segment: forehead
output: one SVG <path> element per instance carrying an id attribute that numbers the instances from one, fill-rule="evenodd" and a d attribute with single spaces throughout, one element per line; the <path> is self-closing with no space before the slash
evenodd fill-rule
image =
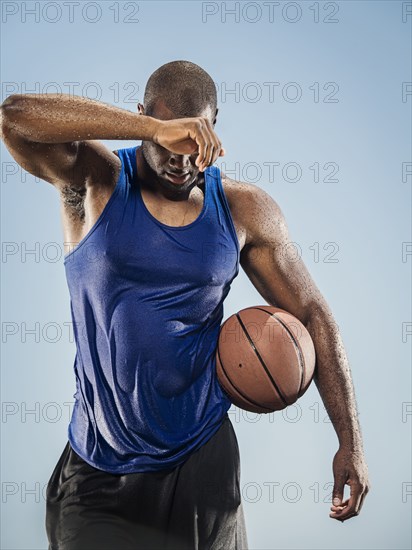
<path id="1" fill-rule="evenodd" d="M 211 118 L 212 114 L 210 106 L 208 106 L 204 109 L 199 112 L 189 111 L 185 113 L 177 114 L 168 108 L 165 103 L 162 99 L 158 99 L 154 105 L 151 116 L 158 119 L 163 120 L 170 120 L 179 118 L 196 117 L 206 117 Z"/>

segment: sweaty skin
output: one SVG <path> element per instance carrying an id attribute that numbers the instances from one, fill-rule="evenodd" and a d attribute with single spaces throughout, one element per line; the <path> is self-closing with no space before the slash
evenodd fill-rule
<path id="1" fill-rule="evenodd" d="M 120 172 L 121 164 L 117 155 L 98 140 L 142 140 L 142 147 L 137 151 L 136 160 L 143 200 L 151 214 L 165 224 L 178 226 L 187 225 L 196 219 L 202 210 L 204 182 L 203 171 L 225 153 L 221 143 L 214 130 L 217 114 L 206 108 L 202 113 L 192 113 L 193 117 L 177 118 L 162 101 L 158 101 L 151 117 L 145 115 L 143 105 L 138 104 L 138 114 L 89 99 L 61 94 L 14 94 L 1 105 L 2 138 L 11 154 L 24 169 L 54 185 L 60 195 L 61 215 L 66 253 L 73 249 L 72 245 L 85 237 L 97 220 L 111 196 Z M 289 311 L 306 326 L 314 342 L 317 360 L 314 380 L 340 442 L 332 464 L 334 478 L 333 503 L 329 516 L 342 522 L 359 514 L 370 487 L 350 368 L 338 326 L 326 301 L 315 284 L 302 260 L 289 253 L 291 243 L 284 215 L 275 200 L 261 188 L 244 182 L 235 181 L 222 174 L 222 182 L 234 222 L 241 252 L 240 263 L 254 286 L 268 303 Z M 343 501 L 345 483 L 350 486 L 350 497 Z M 171 181 L 179 173 L 186 178 L 184 182 Z"/>

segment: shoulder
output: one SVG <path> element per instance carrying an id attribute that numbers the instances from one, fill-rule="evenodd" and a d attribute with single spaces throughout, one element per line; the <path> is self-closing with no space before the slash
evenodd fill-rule
<path id="1" fill-rule="evenodd" d="M 256 243 L 260 240 L 266 240 L 269 238 L 272 240 L 285 229 L 285 221 L 283 213 L 277 201 L 268 193 L 264 189 L 253 184 L 231 179 L 221 171 L 221 179 L 223 188 L 233 217 L 239 226 L 243 228 L 246 236 L 245 244 Z"/>

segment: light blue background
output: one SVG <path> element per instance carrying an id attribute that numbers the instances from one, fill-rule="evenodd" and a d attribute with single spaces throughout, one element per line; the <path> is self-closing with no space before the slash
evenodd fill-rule
<path id="1" fill-rule="evenodd" d="M 411 321 L 410 255 L 402 259 L 402 243 L 411 241 L 410 222 L 411 176 L 402 181 L 402 163 L 411 162 L 411 95 L 402 99 L 402 82 L 411 82 L 411 16 L 402 22 L 402 9 L 412 9 L 399 1 L 369 1 L 329 3 L 304 2 L 275 5 L 273 22 L 264 3 L 244 2 L 238 5 L 239 23 L 233 15 L 222 16 L 225 4 L 194 2 L 98 2 L 102 17 L 92 23 L 98 12 L 91 4 L 83 14 L 78 5 L 70 22 L 68 8 L 59 3 L 63 15 L 57 20 L 56 2 L 26 2 L 38 15 L 23 15 L 23 2 L 3 2 L 1 75 L 3 100 L 12 93 L 56 91 L 49 83 L 55 83 L 68 94 L 67 82 L 78 82 L 73 92 L 94 97 L 97 89 L 101 100 L 134 111 L 150 74 L 162 64 L 175 59 L 187 59 L 205 67 L 219 87 L 220 113 L 216 129 L 228 153 L 218 164 L 230 175 L 239 162 L 237 177 L 264 187 L 278 203 L 286 216 L 292 240 L 299 244 L 305 263 L 328 302 L 339 325 L 351 365 L 372 486 L 360 515 L 342 524 L 329 518 L 333 457 L 338 447 L 332 424 L 328 422 L 317 390 L 313 384 L 297 406 L 278 414 L 257 416 L 230 409 L 241 452 L 241 483 L 250 549 L 406 549 L 411 547 L 411 412 L 410 337 L 401 335 Z M 36 180 L 16 166 L 2 143 L 2 402 L 2 549 L 46 549 L 44 489 L 67 440 L 67 425 L 75 387 L 72 369 L 75 347 L 69 333 L 70 311 L 62 259 L 53 260 L 56 251 L 63 254 L 58 195 L 48 183 Z M 241 270 L 225 303 L 225 318 L 244 307 L 265 302 Z M 331 170 L 323 168 L 328 162 L 338 165 L 337 182 L 323 181 Z M 302 172 L 299 180 L 293 183 L 294 171 L 287 163 L 297 163 Z M 280 163 L 271 182 L 266 163 Z M 272 99 L 264 82 L 279 82 Z M 315 183 L 312 166 L 319 162 L 321 180 Z M 335 102 L 323 101 L 334 89 L 326 83 L 335 83 Z M 112 148 L 133 145 L 129 142 L 106 142 Z M 301 89 L 301 99 L 291 102 L 295 88 Z M 239 97 L 221 91 L 226 88 L 239 90 Z M 202 10 L 219 10 L 202 20 Z M 125 23 L 127 13 L 140 21 Z M 261 99 L 253 101 L 256 90 L 261 90 Z M 313 91 L 318 85 L 320 95 L 317 101 Z M 260 9 L 262 18 L 251 23 Z M 257 180 L 254 165 L 262 170 Z M 37 246 L 35 255 L 24 252 Z M 225 8 L 237 8 L 231 1 Z M 318 6 L 319 22 L 314 21 Z"/>

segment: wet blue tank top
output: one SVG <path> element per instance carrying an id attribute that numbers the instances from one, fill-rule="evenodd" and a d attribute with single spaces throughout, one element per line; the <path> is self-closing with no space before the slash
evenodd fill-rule
<path id="1" fill-rule="evenodd" d="M 86 236 L 65 257 L 64 262 L 69 292 L 76 347 L 74 370 L 76 382 L 75 401 L 68 429 L 68 438 L 74 451 L 93 467 L 112 473 L 126 473 L 152 471 L 176 467 L 216 433 L 226 416 L 231 403 L 219 384 L 215 369 L 215 353 L 223 312 L 223 303 L 239 270 L 239 244 L 218 168 L 212 165 L 205 170 L 204 203 L 199 217 L 187 226 L 175 227 L 162 223 L 151 214 L 142 199 L 137 172 L 135 147 L 118 150 L 122 166 L 115 188 L 101 215 Z"/>

